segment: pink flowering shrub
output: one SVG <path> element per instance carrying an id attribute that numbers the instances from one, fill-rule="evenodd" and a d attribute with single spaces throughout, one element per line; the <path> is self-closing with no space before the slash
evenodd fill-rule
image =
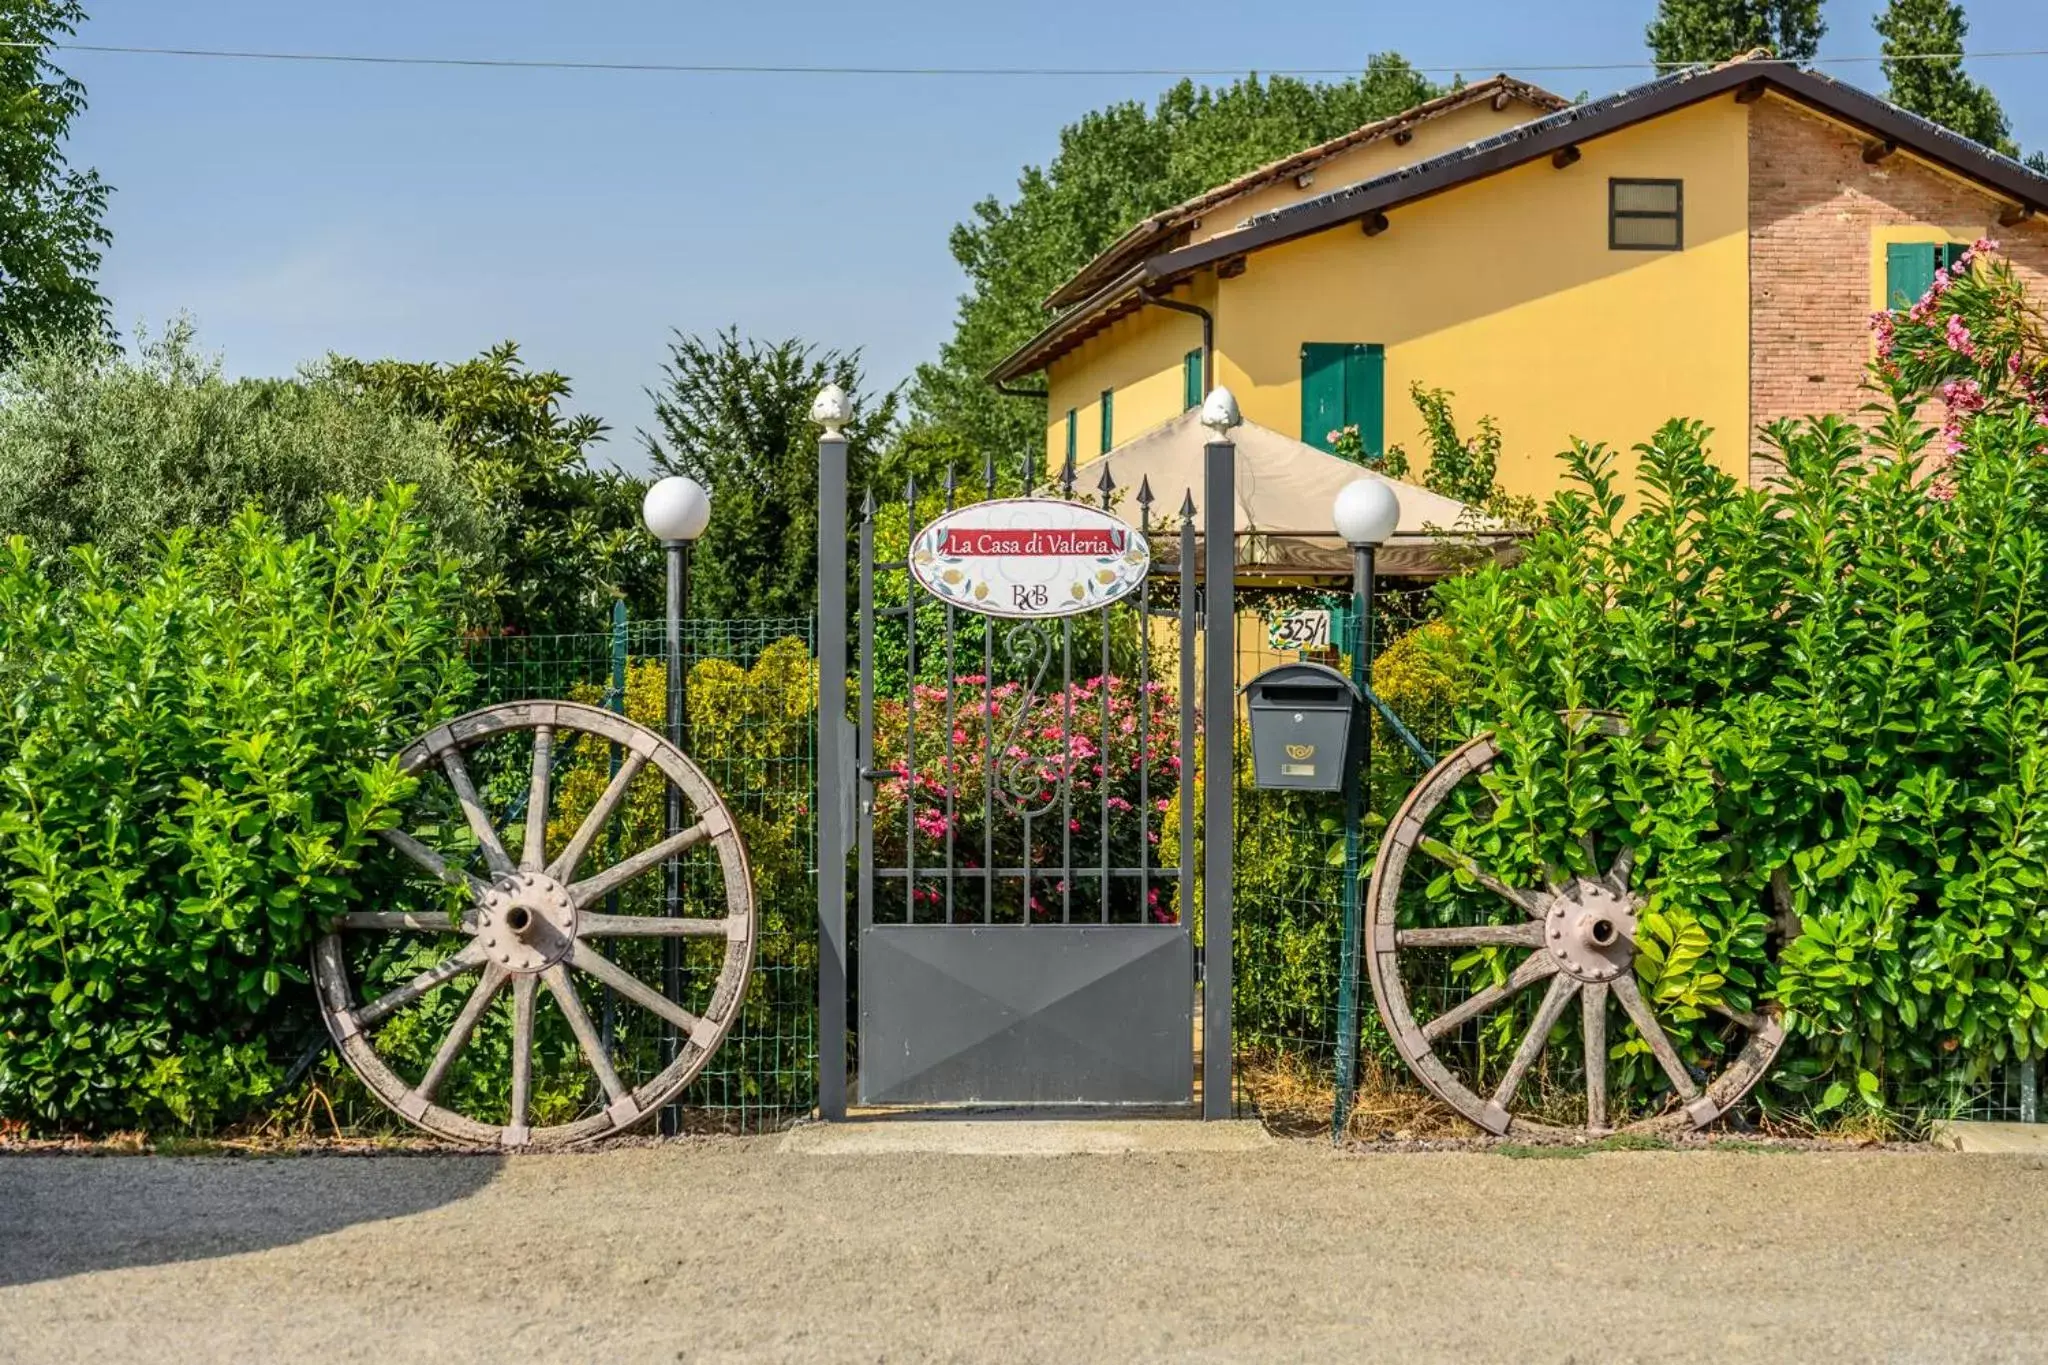
<path id="1" fill-rule="evenodd" d="M 1028 899 L 1022 877 L 995 875 L 989 918 L 1015 924 L 1028 912 L 1033 921 L 1100 921 L 1104 916 L 1100 868 L 1158 868 L 1162 828 L 1179 787 L 1178 702 L 1164 683 L 1098 676 L 1028 697 L 1022 684 L 963 674 L 946 684 L 917 684 L 908 699 L 877 701 L 875 847 L 878 867 L 918 866 L 906 907 L 904 877 L 878 879 L 874 894 L 878 922 L 948 920 L 946 877 L 927 874 L 950 864 L 970 874 L 954 877 L 951 920 L 980 922 L 989 885 L 974 869 L 1035 869 Z M 1110 922 L 1173 922 L 1179 912 L 1172 877 L 1111 876 L 1107 912 Z M 1082 870 L 1069 879 L 1058 870 L 1069 863 Z"/>
<path id="2" fill-rule="evenodd" d="M 2048 348 L 2044 348 L 2042 315 L 1994 240 L 1980 239 L 1950 267 L 1938 269 L 1929 290 L 1905 310 L 1876 312 L 1870 321 L 1876 340 L 1872 382 L 1909 416 L 1929 397 L 1938 399 L 1944 412 L 1929 494 L 1943 501 L 1953 497 L 1954 481 L 1946 473 L 1949 464 L 1970 446 L 1976 422 L 2020 415 L 2032 416 L 2048 440 Z"/>

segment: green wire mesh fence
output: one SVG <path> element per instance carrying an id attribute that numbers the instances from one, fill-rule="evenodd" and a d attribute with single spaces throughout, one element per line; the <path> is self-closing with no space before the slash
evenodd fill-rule
<path id="1" fill-rule="evenodd" d="M 1386 1037 L 1360 964 L 1351 997 L 1353 1028 L 1349 1057 L 1342 1056 L 1345 919 L 1362 897 L 1381 829 L 1427 766 L 1399 733 L 1374 718 L 1360 835 L 1348 842 L 1344 795 L 1260 790 L 1252 786 L 1249 761 L 1240 762 L 1235 806 L 1234 1005 L 1238 1107 L 1286 1129 L 1327 1130 L 1354 1093 L 1393 1094 L 1400 1110 L 1428 1102 Z M 1239 686 L 1277 662 L 1324 662 L 1350 677 L 1360 628 L 1348 593 L 1241 592 L 1236 674 Z M 1393 586 L 1375 595 L 1375 654 L 1380 658 L 1429 616 L 1429 591 Z M 1388 704 L 1426 753 L 1440 754 L 1457 743 L 1448 709 L 1390 690 L 1384 666 L 1377 675 Z M 1376 1127 L 1374 1113 L 1360 1113 L 1354 1131 Z M 1340 1104 L 1339 1091 L 1348 1073 L 1352 1089 Z"/>
<path id="2" fill-rule="evenodd" d="M 737 1026 L 680 1100 L 676 1127 L 748 1132 L 776 1129 L 811 1111 L 816 1102 L 815 693 L 812 622 L 807 618 L 685 621 L 681 643 L 687 688 L 683 748 L 706 774 L 739 819 L 754 874 L 758 928 L 753 972 Z M 658 731 L 665 725 L 666 629 L 663 621 L 631 621 L 620 607 L 609 631 L 557 636 L 492 637 L 475 641 L 470 659 L 478 678 L 478 705 L 532 698 L 572 699 L 603 706 Z M 683 898 L 718 896 L 715 861 L 686 856 L 679 890 Z M 720 950 L 714 942 L 690 941 L 678 969 L 685 975 L 706 969 L 690 955 Z M 620 1055 L 644 1049 L 649 1040 L 611 1032 L 612 1011 L 606 1010 L 607 1031 Z"/>

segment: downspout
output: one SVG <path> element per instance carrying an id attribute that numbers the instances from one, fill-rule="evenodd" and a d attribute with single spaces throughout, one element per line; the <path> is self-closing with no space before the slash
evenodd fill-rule
<path id="1" fill-rule="evenodd" d="M 1200 319 L 1202 328 L 1203 372 L 1203 388 L 1204 396 L 1216 386 L 1214 354 L 1214 321 L 1211 312 L 1197 305 L 1182 302 L 1148 291 L 1140 291 L 1139 297 L 1142 302 L 1195 316 Z"/>

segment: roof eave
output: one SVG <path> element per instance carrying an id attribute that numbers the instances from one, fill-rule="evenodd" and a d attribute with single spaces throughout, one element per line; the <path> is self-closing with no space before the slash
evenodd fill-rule
<path id="1" fill-rule="evenodd" d="M 1508 75 L 1500 73 L 1266 164 L 1166 210 L 1142 218 L 1049 295 L 1041 306 L 1050 309 L 1066 306 L 1088 296 L 1089 290 L 1137 247 L 1178 227 L 1186 220 L 1237 197 L 1248 194 L 1358 146 L 1363 146 L 1478 103 L 1505 95 L 1552 113 L 1570 107 L 1570 102 L 1552 92 Z"/>
<path id="2" fill-rule="evenodd" d="M 1041 370 L 1068 347 L 1063 345 L 1074 333 L 1092 324 L 1108 325 L 1104 314 L 1127 302 L 1139 302 L 1145 266 L 1142 262 L 1120 275 L 1076 306 L 1056 318 L 984 374 L 985 383 L 1001 384 Z"/>
<path id="3" fill-rule="evenodd" d="M 1392 181 L 1376 189 L 1291 208 L 1263 222 L 1148 259 L 1143 265 L 1145 283 L 1156 285 L 1178 280 L 1195 270 L 1252 251 L 1310 235 L 1537 160 L 1573 145 L 1757 83 L 1893 141 L 1897 146 L 2037 210 L 2048 211 L 2048 179 L 1958 137 L 1953 146 L 1935 145 L 1927 129 L 1897 116 L 1901 112 L 1865 92 L 1817 77 L 1783 61 L 1731 62 L 1666 89 L 1463 160 L 1445 160 L 1410 179 Z"/>

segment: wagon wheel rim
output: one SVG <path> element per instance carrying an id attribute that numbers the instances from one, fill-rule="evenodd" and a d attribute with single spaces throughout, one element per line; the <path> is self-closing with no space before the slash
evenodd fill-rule
<path id="1" fill-rule="evenodd" d="M 1634 974 L 1636 916 L 1643 904 L 1632 847 L 1621 847 L 1610 862 L 1593 859 L 1594 875 L 1566 876 L 1553 868 L 1544 888 L 1517 887 L 1429 833 L 1431 819 L 1460 787 L 1477 781 L 1501 756 L 1492 733 L 1470 739 L 1436 765 L 1410 792 L 1390 822 L 1367 890 L 1367 967 L 1378 1007 L 1394 1044 L 1417 1077 L 1436 1096 L 1487 1132 L 1593 1133 L 1705 1127 L 1734 1107 L 1765 1074 L 1786 1036 L 1775 1005 L 1747 1012 L 1719 1005 L 1708 1007 L 1746 1035 L 1743 1046 L 1705 1083 L 1686 1066 Z M 1416 1018 L 1400 968 L 1402 953 L 1485 946 L 1527 948 L 1506 982 L 1481 989 L 1426 1021 Z M 1461 872 L 1499 901 L 1520 911 L 1521 919 L 1512 923 L 1402 929 L 1397 920 L 1405 876 L 1413 865 Z M 1513 1109 L 1524 1082 L 1550 1045 L 1550 1033 L 1576 1009 L 1580 1019 L 1579 1042 L 1586 1081 L 1585 1124 L 1581 1130 L 1535 1120 Z M 1491 1094 L 1478 1094 L 1436 1052 L 1437 1043 L 1540 986 L 1542 998 Z M 1616 1010 L 1635 1027 L 1671 1088 L 1677 1107 L 1618 1126 L 1611 1124 L 1607 1089 L 1609 1025 Z M 1628 733 L 1625 722 L 1608 712 L 1567 713 L 1566 725 L 1614 737 Z"/>
<path id="2" fill-rule="evenodd" d="M 470 872 L 401 827 L 381 832 L 383 840 L 417 868 L 467 893 L 461 916 L 368 910 L 342 914 L 314 947 L 314 978 L 327 1028 L 350 1067 L 381 1102 L 420 1129 L 464 1143 L 517 1148 L 582 1144 L 620 1133 L 655 1114 L 698 1076 L 735 1024 L 752 967 L 756 907 L 746 851 L 732 813 L 700 769 L 664 737 L 615 713 L 578 703 L 539 701 L 486 706 L 437 728 L 400 754 L 400 768 L 426 782 L 436 769 L 452 789 L 489 875 Z M 513 997 L 509 1122 L 484 1122 L 437 1102 L 439 1089 L 501 991 Z M 570 1122 L 538 1127 L 530 1125 L 537 1011 L 544 996 L 564 1015 L 580 1061 L 603 1092 L 603 1108 Z M 724 888 L 723 915 L 666 917 L 602 914 L 605 897 L 661 869 L 669 858 L 707 844 L 717 857 Z M 723 939 L 726 947 L 703 1013 L 687 1010 L 616 963 L 599 946 L 613 940 Z M 674 1060 L 637 1086 L 622 1080 L 574 984 L 580 973 L 677 1032 Z M 564 737 L 586 735 L 620 746 L 619 769 L 565 844 L 550 859 L 546 831 L 556 749 Z M 492 737 L 530 731 L 533 737 L 525 835 L 518 849 L 508 848 L 476 792 L 464 755 Z M 373 1046 L 377 1029 L 440 986 L 474 977 L 468 998 L 419 1080 L 408 1083 Z M 357 1001 L 346 956 L 351 936 L 374 933 L 442 936 L 462 941 L 434 966 L 373 1000 Z M 683 799 L 681 832 L 592 868 L 598 837 L 621 807 L 634 780 L 651 767 Z"/>

